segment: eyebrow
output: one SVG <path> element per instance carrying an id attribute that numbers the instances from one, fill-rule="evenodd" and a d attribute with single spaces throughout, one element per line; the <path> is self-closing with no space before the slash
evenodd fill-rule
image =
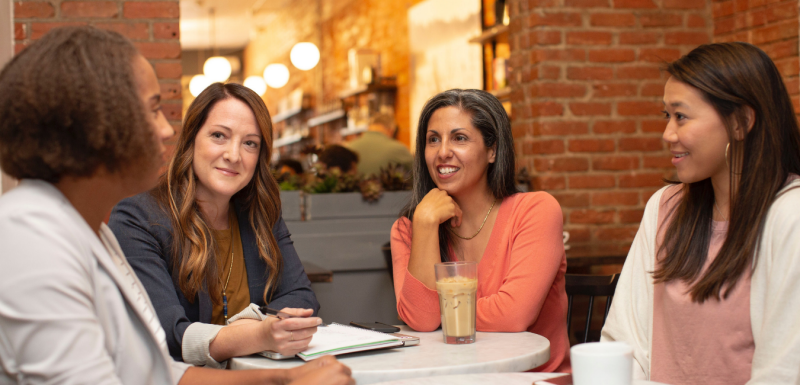
<path id="1" fill-rule="evenodd" d="M 450 131 L 451 134 L 455 133 L 459 131 L 465 130 L 465 128 L 455 128 Z M 430 129 L 426 132 L 430 133 L 434 133 L 439 134 L 438 131 Z"/>
<path id="2" fill-rule="evenodd" d="M 161 100 L 161 96 L 160 94 L 156 94 L 152 96 L 148 99 L 151 103 L 159 103 Z"/>
<path id="3" fill-rule="evenodd" d="M 232 132 L 232 129 L 224 125 L 220 124 L 213 124 L 214 126 L 226 129 L 227 131 Z M 261 139 L 261 135 L 259 134 L 251 133 L 244 136 L 247 137 L 254 136 L 260 139 Z"/>
<path id="4" fill-rule="evenodd" d="M 669 104 L 669 106 L 674 107 L 681 107 L 681 106 L 685 107 L 689 108 L 688 107 L 685 103 L 679 101 L 677 102 L 673 102 Z M 662 101 L 662 102 L 666 107 L 667 103 L 666 102 Z"/>

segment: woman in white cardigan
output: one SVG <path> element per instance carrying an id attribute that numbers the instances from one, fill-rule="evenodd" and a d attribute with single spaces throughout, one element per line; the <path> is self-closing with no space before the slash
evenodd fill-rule
<path id="1" fill-rule="evenodd" d="M 172 360 L 167 350 L 165 335 L 145 290 L 127 262 L 111 230 L 102 222 L 118 200 L 153 187 L 165 158 L 165 141 L 175 134 L 161 110 L 159 83 L 149 62 L 121 35 L 88 27 L 70 27 L 53 30 L 15 57 L 0 73 L 0 162 L 5 173 L 22 180 L 19 186 L 0 198 L 0 324 L 0 384 L 18 383 L 143 384 L 200 384 L 223 383 L 254 384 L 351 384 L 350 370 L 331 358 L 290 370 L 227 371 L 193 367 Z"/>
<path id="2" fill-rule="evenodd" d="M 800 133 L 790 97 L 774 63 L 762 50 L 743 42 L 703 45 L 668 66 L 664 97 L 666 128 L 662 138 L 668 143 L 679 181 L 658 191 L 650 199 L 625 264 L 602 335 L 604 341 L 625 341 L 634 349 L 634 378 L 677 384 L 795 384 L 800 382 L 800 210 Z"/>

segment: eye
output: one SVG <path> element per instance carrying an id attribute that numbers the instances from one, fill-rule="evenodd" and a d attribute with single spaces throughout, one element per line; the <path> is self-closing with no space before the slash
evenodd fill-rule
<path id="1" fill-rule="evenodd" d="M 249 140 L 245 142 L 245 145 L 251 148 L 255 148 L 254 149 L 258 148 L 260 143 L 255 141 Z"/>
<path id="2" fill-rule="evenodd" d="M 670 118 L 670 114 L 665 110 L 660 111 L 664 114 L 664 119 L 669 120 Z"/>
<path id="3" fill-rule="evenodd" d="M 430 136 L 428 139 L 428 143 L 437 143 L 439 140 L 440 139 L 436 136 Z"/>
<path id="4" fill-rule="evenodd" d="M 686 116 L 685 115 L 680 113 L 676 113 L 675 115 L 676 119 L 680 121 L 681 120 L 685 120 L 686 118 Z"/>
<path id="5" fill-rule="evenodd" d="M 152 109 L 152 112 L 153 116 L 157 118 L 160 112 L 162 112 L 162 107 L 163 106 L 159 105 Z"/>
<path id="6" fill-rule="evenodd" d="M 455 141 L 467 141 L 468 138 L 464 135 L 457 135 L 455 139 L 457 140 Z"/>
<path id="7" fill-rule="evenodd" d="M 215 139 L 220 139 L 224 138 L 224 134 L 218 131 L 211 133 L 211 135 L 210 136 Z"/>

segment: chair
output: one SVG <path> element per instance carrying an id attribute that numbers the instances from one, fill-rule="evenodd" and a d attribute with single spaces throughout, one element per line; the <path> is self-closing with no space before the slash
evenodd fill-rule
<path id="1" fill-rule="evenodd" d="M 588 342 L 589 338 L 589 333 L 595 296 L 605 296 L 608 298 L 603 319 L 603 324 L 605 323 L 617 284 L 619 278 L 619 274 L 605 276 L 572 274 L 565 274 L 566 292 L 568 296 L 568 308 L 567 321 L 568 335 L 571 323 L 573 299 L 574 295 L 580 295 L 589 296 L 589 302 L 585 330 L 584 329 L 583 343 Z"/>
<path id="2" fill-rule="evenodd" d="M 391 242 L 388 242 L 383 245 L 382 245 L 381 249 L 384 256 L 390 278 L 393 283 L 393 267 L 391 249 Z"/>

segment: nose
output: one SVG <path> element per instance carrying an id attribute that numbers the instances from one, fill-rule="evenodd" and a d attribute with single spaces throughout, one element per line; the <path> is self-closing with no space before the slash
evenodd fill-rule
<path id="1" fill-rule="evenodd" d="M 156 124 L 156 135 L 159 140 L 164 143 L 173 137 L 176 133 L 175 129 L 172 126 L 167 120 L 165 116 L 160 113 L 157 119 Z"/>
<path id="2" fill-rule="evenodd" d="M 223 155 L 224 159 L 232 163 L 238 162 L 240 158 L 240 146 L 237 140 L 230 140 L 227 145 L 227 146 Z"/>
<path id="3" fill-rule="evenodd" d="M 667 122 L 664 133 L 662 135 L 662 139 L 669 144 L 677 143 L 677 124 L 672 117 Z"/>
<path id="4" fill-rule="evenodd" d="M 439 148 L 437 155 L 440 160 L 449 159 L 452 155 L 452 150 L 448 139 L 443 139 Z"/>

